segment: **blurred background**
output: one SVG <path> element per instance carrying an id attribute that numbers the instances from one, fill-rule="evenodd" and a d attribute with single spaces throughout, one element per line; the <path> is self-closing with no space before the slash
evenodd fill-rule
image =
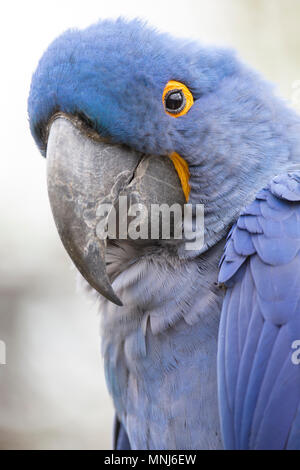
<path id="1" fill-rule="evenodd" d="M 43 51 L 56 36 L 70 27 L 84 27 L 100 18 L 121 16 L 143 18 L 159 28 L 181 36 L 194 37 L 205 43 L 212 43 L 236 48 L 242 57 L 277 85 L 277 92 L 287 99 L 300 110 L 300 37 L 299 30 L 300 0 L 175 0 L 171 2 L 162 0 L 96 0 L 22 1 L 11 0 L 1 5 L 0 50 L 1 61 L 0 90 L 1 101 L 0 210 L 0 339 L 6 343 L 6 365 L 0 365 L 0 449 L 107 449 L 111 448 L 112 405 L 106 389 L 100 353 L 99 322 L 96 306 L 92 304 L 76 289 L 75 274 L 58 237 L 48 203 L 45 174 L 45 161 L 39 154 L 33 142 L 28 127 L 26 107 L 31 76 Z"/>

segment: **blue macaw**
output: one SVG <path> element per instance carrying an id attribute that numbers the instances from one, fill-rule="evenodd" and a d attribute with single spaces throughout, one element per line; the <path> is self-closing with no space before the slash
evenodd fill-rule
<path id="1" fill-rule="evenodd" d="M 179 39 L 155 31 L 139 20 L 103 20 L 83 30 L 68 30 L 52 43 L 41 59 L 32 80 L 28 106 L 31 131 L 42 154 L 47 156 L 49 196 L 54 217 L 63 244 L 92 292 L 98 296 L 101 313 L 102 348 L 107 382 L 116 410 L 114 446 L 119 449 L 300 449 L 300 368 L 293 359 L 300 335 L 300 117 L 274 94 L 271 86 L 237 58 L 234 52 Z M 184 238 L 135 240 L 109 237 L 101 241 L 97 235 L 97 208 L 100 203 L 109 201 L 116 205 L 120 194 L 146 204 L 203 204 L 205 209 L 204 243 L 201 248 L 185 250 Z"/>

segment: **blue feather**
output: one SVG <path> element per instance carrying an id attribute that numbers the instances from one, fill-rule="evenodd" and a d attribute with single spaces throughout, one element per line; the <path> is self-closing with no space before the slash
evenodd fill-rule
<path id="1" fill-rule="evenodd" d="M 224 280 L 228 287 L 222 310 L 219 337 L 218 368 L 221 423 L 225 447 L 233 449 L 269 449 L 300 448 L 299 434 L 300 392 L 300 368 L 291 362 L 292 342 L 300 337 L 300 239 L 297 235 L 299 230 L 300 202 L 300 193 L 297 179 L 300 174 L 293 177 L 293 183 L 289 174 L 283 174 L 273 180 L 264 192 L 264 198 L 258 197 L 262 218 L 258 210 L 256 215 L 263 232 L 256 234 L 256 224 L 252 222 L 241 229 L 242 225 L 238 222 L 239 229 L 233 230 L 232 235 L 236 252 L 236 259 L 240 264 L 240 256 L 244 257 L 243 267 L 233 273 L 231 266 L 235 261 L 229 243 L 225 249 L 225 256 L 221 266 L 219 279 Z M 246 239 L 246 247 L 250 243 L 244 233 L 248 234 L 255 248 L 255 252 L 247 255 L 243 244 Z"/>

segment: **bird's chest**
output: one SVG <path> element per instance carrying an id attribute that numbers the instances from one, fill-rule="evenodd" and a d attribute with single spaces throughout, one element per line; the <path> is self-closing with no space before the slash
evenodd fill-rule
<path id="1" fill-rule="evenodd" d="M 145 326 L 138 325 L 125 335 L 111 334 L 109 329 L 103 329 L 104 341 L 104 358 L 107 382 L 119 417 L 126 428 L 132 448 L 139 449 L 216 449 L 221 447 L 217 398 L 216 360 L 217 348 L 217 336 L 219 313 L 217 307 L 214 313 L 210 312 L 208 317 L 204 317 L 192 325 L 188 325 L 183 318 L 163 332 L 153 334 L 149 323 Z"/>

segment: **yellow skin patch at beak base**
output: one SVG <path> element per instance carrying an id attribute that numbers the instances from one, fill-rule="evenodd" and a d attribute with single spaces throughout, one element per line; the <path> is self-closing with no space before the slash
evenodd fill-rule
<path id="1" fill-rule="evenodd" d="M 190 176 L 188 165 L 186 161 L 177 153 L 173 152 L 170 156 L 179 177 L 186 201 L 188 201 L 190 192 L 189 178 Z"/>

